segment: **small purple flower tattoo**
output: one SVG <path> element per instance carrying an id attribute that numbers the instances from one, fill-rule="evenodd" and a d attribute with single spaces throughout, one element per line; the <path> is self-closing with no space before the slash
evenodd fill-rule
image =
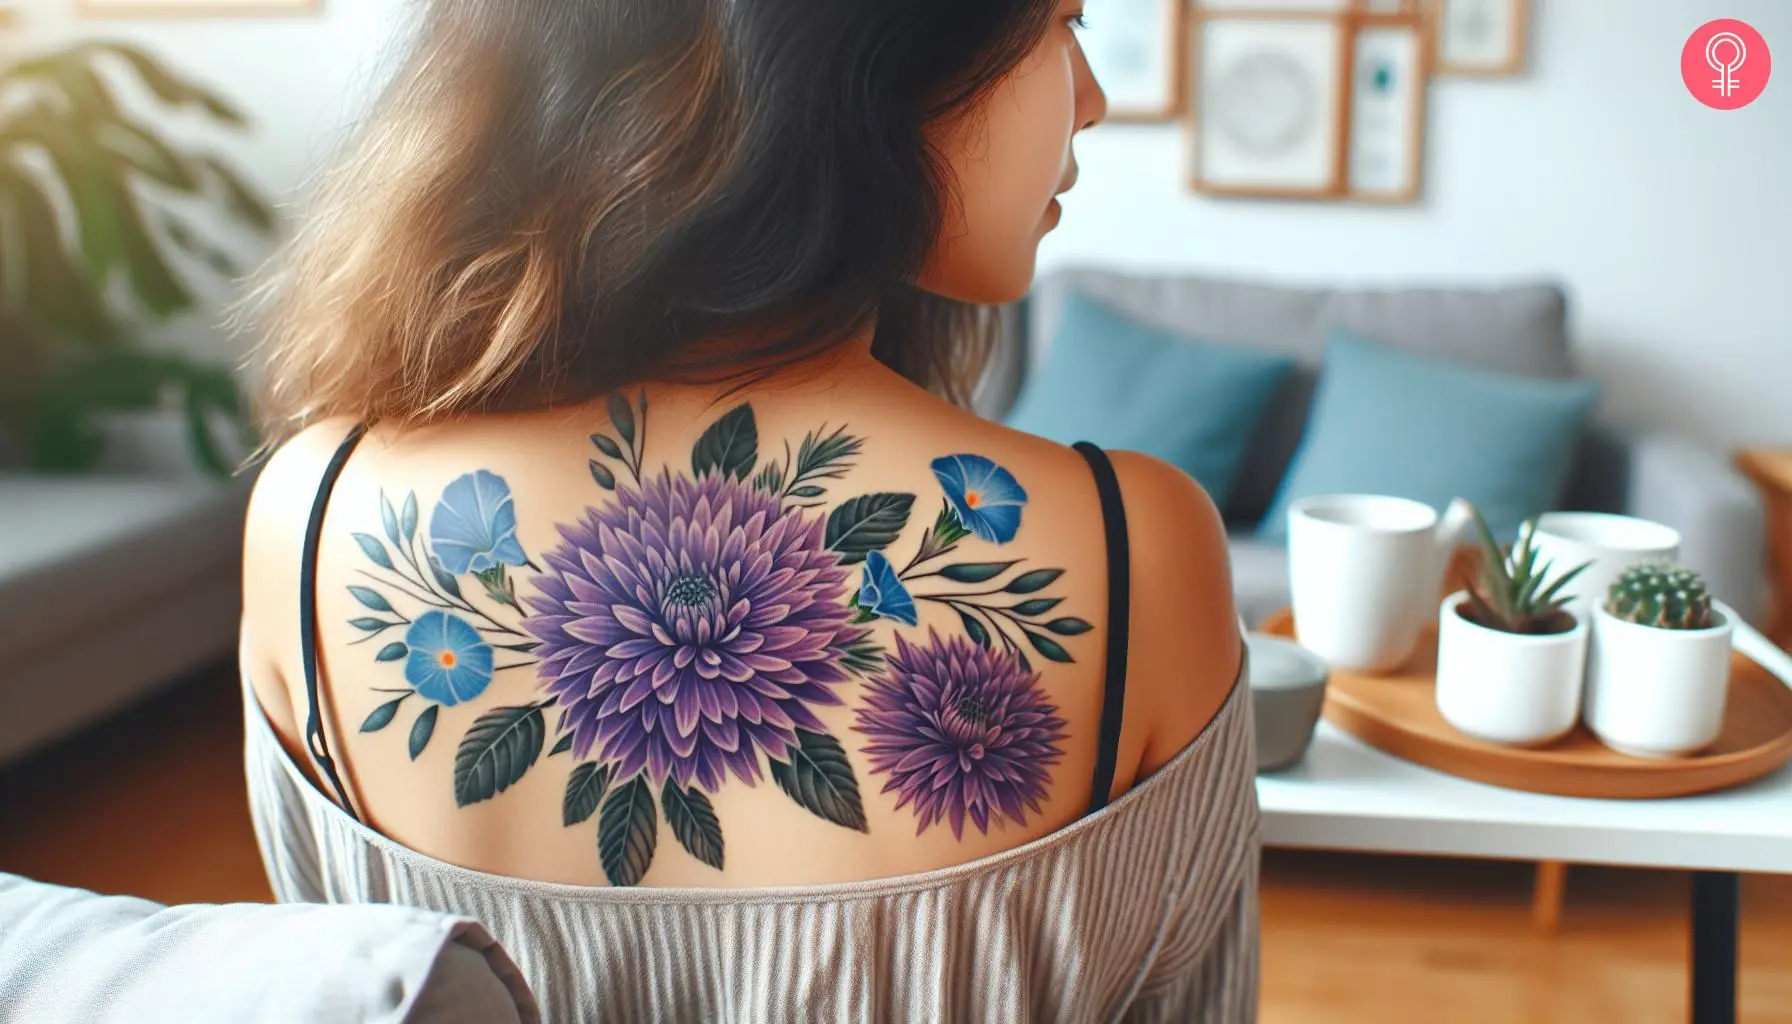
<path id="1" fill-rule="evenodd" d="M 865 703 L 855 711 L 855 730 L 871 740 L 863 749 L 874 773 L 889 776 L 881 792 L 898 792 L 897 809 L 912 804 L 918 818 L 917 835 L 945 818 L 959 839 L 967 816 L 987 835 L 991 818 L 1026 825 L 1026 811 L 1040 813 L 1050 779 L 1049 769 L 1061 760 L 1066 723 L 1038 685 L 1038 675 L 1025 669 L 1015 652 L 992 650 L 956 634 L 944 640 L 931 628 L 925 645 L 911 644 L 899 634 L 883 670 L 865 686 Z"/>

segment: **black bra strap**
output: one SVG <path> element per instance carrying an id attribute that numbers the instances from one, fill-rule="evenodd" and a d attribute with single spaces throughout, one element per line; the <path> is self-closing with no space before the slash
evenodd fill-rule
<path id="1" fill-rule="evenodd" d="M 350 454 L 365 434 L 365 426 L 357 425 L 343 441 L 328 464 L 318 488 L 307 526 L 302 549 L 300 587 L 300 619 L 302 663 L 307 691 L 308 713 L 306 728 L 306 742 L 310 753 L 334 789 L 344 810 L 359 820 L 328 749 L 321 719 L 318 674 L 318 640 L 316 606 L 316 585 L 319 542 L 328 499 Z"/>
<path id="2" fill-rule="evenodd" d="M 1104 688 L 1090 814 L 1107 806 L 1115 778 L 1123 720 L 1130 624 L 1130 548 L 1125 512 L 1117 477 L 1107 453 L 1089 442 L 1078 442 L 1074 447 L 1087 461 L 1093 473 L 1101 507 L 1107 551 L 1109 586 Z"/>

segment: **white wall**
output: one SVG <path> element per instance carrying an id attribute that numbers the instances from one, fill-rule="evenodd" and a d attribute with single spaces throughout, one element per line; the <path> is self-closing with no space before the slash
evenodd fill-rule
<path id="1" fill-rule="evenodd" d="M 30 53 L 78 39 L 111 39 L 145 46 L 178 74 L 213 89 L 243 110 L 252 122 L 247 132 L 216 131 L 198 117 L 163 122 L 171 132 L 224 153 L 275 201 L 287 205 L 373 95 L 391 61 L 382 59 L 402 36 L 409 0 L 319 0 L 318 12 L 279 16 L 117 18 L 73 15 L 76 0 L 22 0 L 20 16 L 9 30 L 0 31 L 0 46 Z M 158 341 L 183 349 L 237 360 L 248 346 L 218 329 L 216 302 L 210 302 L 202 312 L 155 332 Z M 257 260 L 267 249 L 238 246 L 232 250 Z M 216 299 L 227 297 L 229 288 L 211 289 Z"/>
<path id="2" fill-rule="evenodd" d="M 1101 126 L 1077 143 L 1083 174 L 1041 256 L 1043 266 L 1083 261 L 1271 276 L 1301 282 L 1481 279 L 1550 275 L 1567 283 L 1582 362 L 1608 384 L 1606 414 L 1683 427 L 1714 444 L 1792 440 L 1792 1 L 1770 0 L 1536 0 L 1529 74 L 1517 79 L 1436 79 L 1431 86 L 1426 196 L 1417 206 L 1397 208 L 1206 199 L 1186 192 L 1179 130 L 1172 127 Z M 1716 17 L 1741 18 L 1761 31 L 1779 64 L 1764 94 L 1750 106 L 1730 113 L 1708 109 L 1688 95 L 1678 72 L 1681 48 L 1696 26 Z"/>
<path id="3" fill-rule="evenodd" d="M 1528 75 L 1492 80 L 1439 79 L 1431 86 L 1426 198 L 1410 209 L 1213 200 L 1188 194 L 1176 128 L 1102 126 L 1078 143 L 1084 173 L 1061 226 L 1046 242 L 1041 265 L 1093 260 L 1136 266 L 1269 275 L 1297 281 L 1391 281 L 1552 275 L 1568 283 L 1583 362 L 1609 384 L 1608 414 L 1687 428 L 1714 443 L 1792 440 L 1792 46 L 1792 0 L 1537 0 Z M 376 85 L 405 0 L 323 0 L 322 14 L 287 18 L 75 21 L 65 13 L 74 0 L 26 0 L 26 18 L 14 35 L 35 43 L 100 32 L 143 42 L 239 101 L 257 120 L 241 160 L 270 191 L 297 187 Z M 1741 111 L 1715 112 L 1693 101 L 1680 82 L 1677 55 L 1693 28 L 1712 17 L 1737 17 L 1752 23 L 1778 52 L 1781 66 L 1762 98 Z M 203 321 L 181 329 L 203 337 Z"/>

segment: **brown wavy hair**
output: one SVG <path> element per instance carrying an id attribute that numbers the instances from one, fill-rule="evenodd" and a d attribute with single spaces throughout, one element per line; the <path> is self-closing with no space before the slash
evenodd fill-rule
<path id="1" fill-rule="evenodd" d="M 1038 44 L 1054 9 L 1047 0 L 427 0 L 409 52 L 348 151 L 319 184 L 300 231 L 236 312 L 237 322 L 262 334 L 267 370 L 259 407 L 269 448 L 324 417 L 414 425 L 470 413 L 518 410 L 586 400 L 633 381 L 692 377 L 717 380 L 806 358 L 875 324 L 872 351 L 884 364 L 930 390 L 966 404 L 994 339 L 995 313 L 931 295 L 912 285 L 938 235 L 953 184 L 923 130 L 938 119 L 961 116 Z"/>

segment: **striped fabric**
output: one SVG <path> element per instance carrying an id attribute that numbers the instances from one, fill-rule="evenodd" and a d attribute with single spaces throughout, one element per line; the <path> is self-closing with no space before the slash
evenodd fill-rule
<path id="1" fill-rule="evenodd" d="M 1237 1022 L 1255 1020 L 1258 982 L 1258 813 L 1248 686 L 1235 684 L 1231 697 L 1201 736 L 1160 771 L 1101 811 L 1026 846 L 958 867 L 888 880 L 783 889 L 723 890 L 616 889 L 532 882 L 466 870 L 422 855 L 361 826 L 322 795 L 292 763 L 245 686 L 247 775 L 254 823 L 275 892 L 282 901 L 400 904 L 471 916 L 483 921 L 521 967 L 548 1022 L 1087 1021 Z"/>

